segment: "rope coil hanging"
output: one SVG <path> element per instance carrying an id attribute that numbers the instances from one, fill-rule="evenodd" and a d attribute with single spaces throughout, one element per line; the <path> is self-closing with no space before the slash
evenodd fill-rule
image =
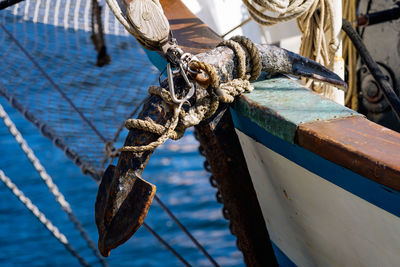
<path id="1" fill-rule="evenodd" d="M 348 91 L 346 95 L 345 101 L 345 105 L 350 108 L 357 111 L 358 109 L 358 102 L 357 81 L 356 68 L 357 68 L 356 64 L 357 60 L 357 51 L 347 34 L 343 32 L 342 34 L 343 44 L 343 57 L 346 63 L 347 69 L 347 75 Z M 356 13 L 357 5 L 356 1 L 344 0 L 343 3 L 343 18 L 349 21 L 356 21 Z"/>
<path id="2" fill-rule="evenodd" d="M 237 57 L 238 65 L 237 78 L 226 83 L 221 83 L 213 66 L 204 62 L 193 61 L 189 64 L 189 68 L 197 72 L 202 71 L 206 73 L 209 78 L 206 82 L 199 85 L 206 90 L 208 94 L 196 94 L 207 96 L 197 98 L 195 104 L 186 110 L 182 108 L 182 104 L 178 105 L 173 102 L 169 91 L 158 86 L 151 86 L 148 94 L 160 96 L 165 104 L 174 110 L 172 116 L 165 125 L 161 125 L 149 120 L 129 119 L 125 122 L 125 127 L 130 130 L 137 129 L 161 135 L 157 140 L 147 145 L 137 146 L 125 146 L 119 149 L 119 151 L 130 152 L 139 152 L 150 151 L 155 149 L 169 139 L 177 140 L 181 138 L 187 128 L 196 125 L 212 116 L 218 108 L 220 102 L 227 103 L 232 103 L 235 97 L 246 91 L 251 91 L 253 88 L 248 80 L 256 80 L 261 72 L 262 65 L 258 50 L 254 44 L 247 38 L 240 36 L 235 36 L 231 40 L 221 42 L 218 46 L 226 46 L 232 49 Z M 246 54 L 244 50 L 245 48 L 250 55 L 253 68 L 249 74 L 246 73 Z"/>
<path id="3" fill-rule="evenodd" d="M 293 19 L 297 19 L 297 25 L 302 34 L 300 50 L 300 54 L 314 60 L 322 65 L 326 66 L 332 70 L 333 68 L 335 54 L 339 47 L 339 41 L 335 34 L 335 18 L 332 0 L 242 0 L 248 10 L 251 17 L 258 23 L 265 26 L 271 26 L 281 22 L 285 22 Z M 327 86 L 309 79 L 306 82 L 306 86 L 320 93 Z M 263 12 L 265 10 L 277 14 L 277 16 L 268 15 Z M 329 38 L 325 35 L 329 32 Z"/>

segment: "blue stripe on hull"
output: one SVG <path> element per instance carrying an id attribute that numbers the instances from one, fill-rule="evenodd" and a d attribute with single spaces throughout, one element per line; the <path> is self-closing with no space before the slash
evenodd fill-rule
<path id="1" fill-rule="evenodd" d="M 331 162 L 295 144 L 292 144 L 269 133 L 259 126 L 240 114 L 231 109 L 232 118 L 237 129 L 279 154 L 317 175 L 363 199 L 374 205 L 379 207 L 392 214 L 400 218 L 400 192 L 396 191 L 357 174 L 345 168 Z"/>
<path id="2" fill-rule="evenodd" d="M 274 251 L 276 258 L 278 262 L 278 265 L 282 267 L 296 267 L 297 265 L 290 260 L 287 256 L 275 243 L 271 241 L 272 247 Z"/>

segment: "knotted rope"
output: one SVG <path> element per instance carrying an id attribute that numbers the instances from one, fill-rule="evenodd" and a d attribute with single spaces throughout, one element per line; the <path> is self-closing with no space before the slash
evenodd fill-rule
<path id="1" fill-rule="evenodd" d="M 269 26 L 276 24 L 280 22 L 285 22 L 293 19 L 297 19 L 297 23 L 302 35 L 300 50 L 300 54 L 306 57 L 310 58 L 332 70 L 333 68 L 335 54 L 339 47 L 339 40 L 335 35 L 337 31 L 335 29 L 335 19 L 332 0 L 246 0 L 242 0 L 248 9 L 250 16 L 258 23 L 262 25 Z M 318 92 L 322 92 L 323 87 L 322 83 L 315 82 L 310 79 L 306 82 L 306 86 Z M 263 13 L 263 10 L 279 14 L 276 16 L 267 15 Z M 328 39 L 325 33 L 330 33 Z"/>
<path id="2" fill-rule="evenodd" d="M 125 127 L 130 130 L 137 129 L 160 135 L 157 140 L 147 145 L 135 146 L 124 146 L 118 151 L 141 152 L 153 150 L 162 144 L 168 139 L 178 140 L 182 137 L 186 129 L 199 123 L 211 117 L 217 110 L 220 102 L 225 103 L 232 103 L 235 97 L 246 91 L 250 92 L 253 88 L 248 79 L 255 81 L 261 73 L 262 65 L 258 49 L 249 39 L 241 36 L 236 36 L 230 40 L 221 42 L 218 46 L 227 46 L 233 50 L 237 59 L 237 78 L 225 83 L 221 83 L 214 67 L 208 63 L 196 61 L 192 61 L 189 65 L 189 69 L 199 72 L 201 71 L 207 74 L 208 80 L 201 84 L 197 89 L 195 104 L 186 109 L 182 108 L 183 103 L 177 104 L 173 102 L 169 91 L 159 86 L 150 86 L 148 92 L 152 95 L 156 95 L 160 96 L 165 104 L 173 110 L 173 115 L 164 126 L 151 120 L 131 119 L 126 120 Z M 250 56 L 250 60 L 252 67 L 250 73 L 246 73 L 246 53 L 245 48 Z"/>

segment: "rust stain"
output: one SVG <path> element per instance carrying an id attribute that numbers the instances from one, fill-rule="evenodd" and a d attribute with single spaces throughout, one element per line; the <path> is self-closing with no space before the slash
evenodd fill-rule
<path id="1" fill-rule="evenodd" d="M 288 194 L 287 194 L 286 190 L 283 190 L 283 192 L 286 198 L 289 200 Z"/>

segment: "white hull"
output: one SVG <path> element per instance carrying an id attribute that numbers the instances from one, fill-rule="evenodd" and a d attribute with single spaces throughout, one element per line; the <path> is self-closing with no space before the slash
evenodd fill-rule
<path id="1" fill-rule="evenodd" d="M 400 266 L 400 218 L 321 177 L 286 158 L 246 135 L 240 131 L 236 129 L 243 150 L 252 180 L 272 242 L 294 263 L 299 266 Z"/>

